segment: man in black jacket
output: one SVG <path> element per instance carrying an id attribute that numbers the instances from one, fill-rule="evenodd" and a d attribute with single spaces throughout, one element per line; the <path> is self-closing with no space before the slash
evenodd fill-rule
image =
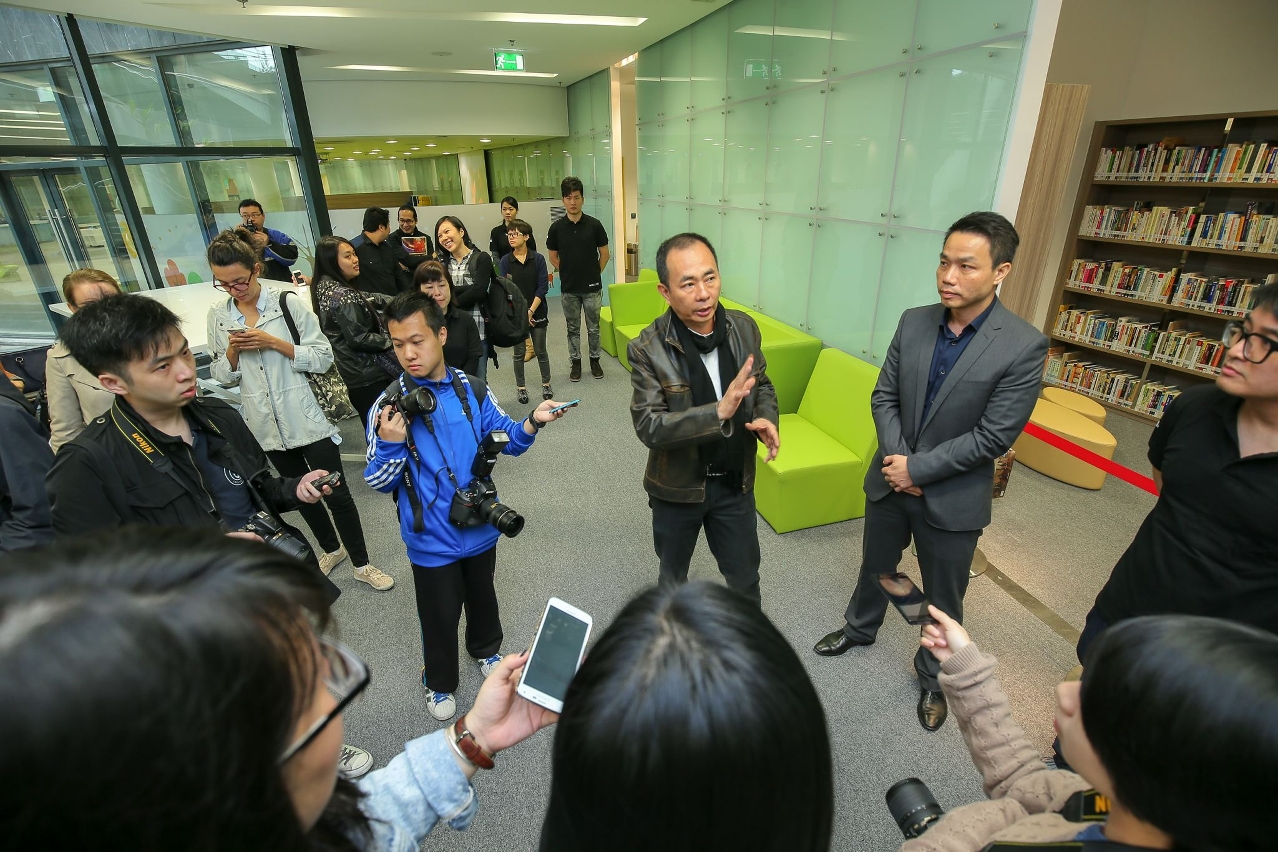
<path id="1" fill-rule="evenodd" d="M 316 469 L 297 479 L 272 476 L 263 451 L 237 411 L 219 400 L 197 398 L 194 359 L 175 314 L 153 299 L 128 295 L 108 297 L 83 308 L 65 325 L 60 336 L 74 357 L 118 398 L 111 410 L 88 425 L 76 439 L 62 447 L 47 480 L 54 530 L 60 538 L 130 523 L 220 528 L 227 533 L 239 530 L 260 510 L 275 515 L 321 499 L 321 492 L 309 483 L 328 472 Z"/>
<path id="2" fill-rule="evenodd" d="M 369 207 L 363 215 L 362 233 L 350 241 L 359 259 L 359 274 L 351 284 L 365 293 L 379 293 L 392 297 L 403 291 L 411 289 L 411 277 L 408 273 L 409 256 L 400 245 L 390 241 L 389 213 L 385 208 Z"/>
<path id="3" fill-rule="evenodd" d="M 4 373 L 0 370 L 0 553 L 53 543 L 54 538 L 44 480 L 54 458 L 48 444 L 49 435 L 39 425 L 32 406 Z"/>
<path id="4" fill-rule="evenodd" d="M 387 241 L 391 244 L 392 248 L 402 250 L 407 257 L 398 257 L 397 268 L 411 277 L 420 264 L 433 257 L 433 243 L 431 237 L 418 229 L 418 218 L 415 208 L 410 204 L 404 204 L 398 210 L 398 228 L 392 231 Z M 409 251 L 403 242 L 406 237 L 421 238 L 425 249 L 421 252 Z"/>

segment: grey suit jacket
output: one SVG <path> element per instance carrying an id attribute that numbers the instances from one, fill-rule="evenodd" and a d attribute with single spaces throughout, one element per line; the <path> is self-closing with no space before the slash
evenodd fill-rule
<path id="1" fill-rule="evenodd" d="M 893 491 L 881 474 L 883 457 L 892 454 L 905 454 L 911 479 L 922 488 L 926 519 L 934 526 L 948 530 L 984 529 L 991 517 L 993 460 L 1008 450 L 1027 422 L 1038 399 L 1048 338 L 997 302 L 939 390 L 925 420 L 922 416 L 930 367 L 938 331 L 946 310 L 940 303 L 911 309 L 902 314 L 870 401 L 880 447 L 865 477 L 864 488 L 868 499 L 877 501 Z"/>

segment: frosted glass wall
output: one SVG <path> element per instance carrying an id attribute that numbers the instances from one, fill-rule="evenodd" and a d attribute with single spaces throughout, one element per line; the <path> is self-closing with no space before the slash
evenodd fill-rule
<path id="1" fill-rule="evenodd" d="M 569 86 L 568 93 L 569 136 L 563 148 L 563 176 L 574 175 L 580 178 L 584 187 L 584 212 L 600 220 L 608 232 L 611 258 L 601 277 L 605 283 L 615 281 L 615 262 L 624 262 L 624 243 L 614 231 L 613 214 L 613 182 L 611 152 L 610 70 L 606 69 Z"/>
<path id="2" fill-rule="evenodd" d="M 992 206 L 1033 0 L 738 0 L 639 53 L 637 69 L 639 224 L 641 266 L 652 266 L 661 239 L 686 229 L 707 235 L 718 251 L 725 296 L 801 328 L 856 356 L 880 364 L 902 310 L 936 300 L 934 271 L 945 228 L 960 215 Z M 569 90 L 570 125 L 579 133 Z"/>

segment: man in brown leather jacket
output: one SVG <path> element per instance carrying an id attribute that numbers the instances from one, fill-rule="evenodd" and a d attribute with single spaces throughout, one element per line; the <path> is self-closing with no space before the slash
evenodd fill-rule
<path id="1" fill-rule="evenodd" d="M 650 450 L 644 483 L 653 513 L 654 544 L 660 561 L 660 582 L 684 582 L 701 527 L 728 586 L 759 603 L 759 548 L 753 489 L 757 439 L 767 447 L 767 462 L 779 452 L 778 411 L 775 389 L 767 376 L 757 324 L 743 312 L 725 310 L 719 303 L 720 284 L 715 250 L 703 236 L 686 232 L 665 240 L 657 251 L 658 290 L 671 307 L 628 345 L 634 391 L 631 410 L 637 436 Z"/>

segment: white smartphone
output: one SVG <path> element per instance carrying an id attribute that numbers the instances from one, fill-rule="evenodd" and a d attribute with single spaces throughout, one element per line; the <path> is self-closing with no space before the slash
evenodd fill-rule
<path id="1" fill-rule="evenodd" d="M 544 612 L 519 684 L 516 690 L 519 695 L 534 703 L 558 713 L 562 712 L 564 695 L 582 660 L 593 621 L 590 615 L 555 597 L 551 597 Z"/>

